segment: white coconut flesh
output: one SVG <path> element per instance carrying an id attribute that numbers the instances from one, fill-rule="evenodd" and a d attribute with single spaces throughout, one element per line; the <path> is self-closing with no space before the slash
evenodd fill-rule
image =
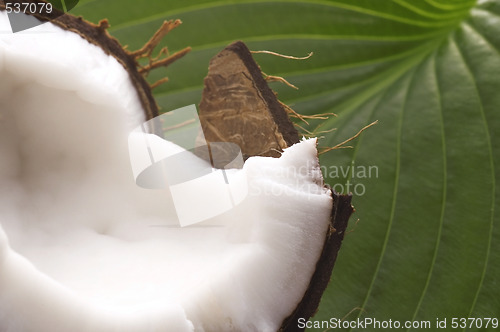
<path id="1" fill-rule="evenodd" d="M 6 14 L 0 11 L 0 332 L 104 331 L 276 331 L 301 300 L 308 286 L 321 252 L 330 217 L 332 203 L 330 194 L 322 185 L 315 140 L 305 140 L 287 149 L 280 158 L 254 157 L 248 159 L 242 170 L 250 189 L 247 198 L 233 209 L 208 221 L 217 226 L 202 223 L 180 228 L 169 190 L 150 190 L 137 187 L 131 170 L 127 141 L 129 133 L 145 120 L 140 102 L 127 73 L 115 59 L 74 33 L 63 30 L 50 23 L 16 34 L 11 34 Z"/>

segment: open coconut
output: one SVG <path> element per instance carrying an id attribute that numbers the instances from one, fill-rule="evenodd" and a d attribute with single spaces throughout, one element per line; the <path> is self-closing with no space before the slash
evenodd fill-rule
<path id="1" fill-rule="evenodd" d="M 0 332 L 212 331 L 257 331 L 298 330 L 297 319 L 310 317 L 316 309 L 331 272 L 351 210 L 349 197 L 333 194 L 324 186 L 318 161 L 315 138 L 298 142 L 296 134 L 257 71 L 257 67 L 243 46 L 231 46 L 221 55 L 234 57 L 256 82 L 252 93 L 262 97 L 261 104 L 265 111 L 258 119 L 267 118 L 258 125 L 274 136 L 263 135 L 262 144 L 274 152 L 284 150 L 278 158 L 257 156 L 246 147 L 256 147 L 250 136 L 255 130 L 225 133 L 220 117 L 204 105 L 215 105 L 217 92 L 206 88 L 200 117 L 209 142 L 216 131 L 223 138 L 236 137 L 247 159 L 242 169 L 228 171 L 234 177 L 244 178 L 249 189 L 245 198 L 231 209 L 188 227 L 180 227 L 172 193 L 167 189 L 149 190 L 137 186 L 130 164 L 129 135 L 133 130 L 158 114 L 149 86 L 136 69 L 136 59 L 107 34 L 104 23 L 98 27 L 66 14 L 47 23 L 12 35 L 5 10 L 0 13 Z M 183 147 L 163 141 L 157 146 L 175 150 Z M 35 16 L 46 21 L 56 16 L 41 13 Z M 201 209 L 193 203 L 192 210 Z"/>

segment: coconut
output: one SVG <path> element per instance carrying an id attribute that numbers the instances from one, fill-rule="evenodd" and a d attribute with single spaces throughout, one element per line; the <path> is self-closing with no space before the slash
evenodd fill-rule
<path id="1" fill-rule="evenodd" d="M 351 210 L 350 198 L 332 193 L 323 183 L 314 138 L 291 142 L 290 127 L 279 122 L 283 117 L 268 103 L 273 141 L 274 150 L 281 150 L 277 159 L 248 153 L 242 169 L 226 170 L 232 177 L 245 179 L 248 190 L 245 199 L 231 209 L 198 224 L 180 228 L 173 195 L 168 189 L 151 190 L 138 187 L 132 174 L 128 142 L 132 130 L 159 114 L 149 86 L 137 69 L 137 59 L 106 33 L 106 23 L 96 26 L 69 15 L 36 15 L 38 19 L 50 22 L 19 33 L 11 34 L 7 13 L 0 12 L 0 332 L 210 331 L 261 331 L 296 330 L 298 318 L 308 319 L 316 309 L 331 272 Z M 177 150 L 183 148 L 157 137 L 160 148 Z M 200 157 L 184 149 L 194 161 Z M 209 94 L 203 97 L 207 104 L 214 97 Z M 207 113 L 213 126 L 217 117 Z M 245 69 L 254 65 L 246 58 Z M 193 203 L 192 209 L 201 209 Z"/>

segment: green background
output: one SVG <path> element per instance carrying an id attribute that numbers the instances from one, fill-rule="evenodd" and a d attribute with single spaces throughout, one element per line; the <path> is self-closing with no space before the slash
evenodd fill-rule
<path id="1" fill-rule="evenodd" d="M 337 318 L 353 319 L 368 317 L 384 320 L 425 320 L 448 319 L 448 328 L 452 318 L 485 317 L 500 318 L 500 183 L 497 179 L 500 171 L 500 1 L 414 0 L 259 1 L 102 0 L 83 0 L 72 12 L 94 22 L 107 17 L 111 25 L 109 32 L 132 50 L 140 48 L 165 19 L 180 18 L 185 23 L 165 38 L 163 43 L 173 52 L 190 45 L 194 51 L 174 65 L 150 75 L 151 83 L 167 75 L 171 81 L 154 91 L 158 102 L 164 111 L 199 102 L 204 78 L 210 58 L 233 40 L 242 40 L 253 50 L 269 50 L 301 57 L 313 51 L 315 56 L 307 60 L 295 61 L 264 55 L 254 56 L 265 73 L 284 77 L 300 88 L 296 91 L 282 84 L 271 84 L 282 100 L 304 115 L 335 112 L 339 117 L 299 124 L 321 136 L 320 146 L 332 146 L 355 134 L 362 127 L 375 120 L 380 122 L 352 143 L 353 148 L 330 151 L 321 156 L 328 182 L 337 189 L 346 188 L 347 180 L 359 194 L 352 199 L 356 210 L 334 271 L 332 280 L 314 320 Z M 365 177 L 355 174 L 335 176 L 334 168 L 346 170 L 354 162 L 357 171 L 374 165 L 379 173 Z M 319 132 L 337 128 L 328 134 Z"/>

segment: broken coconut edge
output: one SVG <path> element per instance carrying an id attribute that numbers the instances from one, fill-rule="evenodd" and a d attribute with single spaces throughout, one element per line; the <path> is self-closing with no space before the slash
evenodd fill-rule
<path id="1" fill-rule="evenodd" d="M 265 155 L 276 157 L 280 156 L 272 153 L 272 143 L 282 150 L 300 141 L 299 135 L 289 118 L 286 111 L 264 79 L 260 68 L 253 58 L 247 46 L 242 41 L 236 41 L 229 45 L 211 59 L 209 67 L 209 72 L 205 80 L 205 86 L 199 107 L 200 117 L 207 141 L 212 142 L 222 139 L 240 145 L 244 156 Z M 266 141 L 254 142 L 254 132 L 250 129 L 239 133 L 239 137 L 226 133 L 219 132 L 225 127 L 224 121 L 221 116 L 215 124 L 210 115 L 219 113 L 223 109 L 230 109 L 232 104 L 231 99 L 239 96 L 217 96 L 214 92 L 213 81 L 222 75 L 217 68 L 224 64 L 230 65 L 227 60 L 231 53 L 239 58 L 239 62 L 246 68 L 241 68 L 244 79 L 252 80 L 251 84 L 258 92 L 258 96 L 265 105 L 265 109 L 269 114 L 263 116 L 269 120 L 265 123 L 266 129 L 273 128 L 273 137 L 268 136 Z M 346 195 L 339 194 L 332 190 L 333 201 L 329 227 L 320 256 L 306 292 L 294 311 L 283 321 L 279 330 L 283 332 L 302 331 L 299 327 L 299 319 L 309 320 L 317 312 L 321 298 L 329 283 L 335 262 L 343 240 L 349 219 L 354 210 L 351 204 L 352 194 Z M 235 91 L 235 79 L 232 71 L 229 75 L 223 75 Z M 207 126 L 207 121 L 212 120 L 211 126 Z M 245 118 L 241 114 L 238 119 Z M 216 126 L 216 132 L 211 131 Z"/>

